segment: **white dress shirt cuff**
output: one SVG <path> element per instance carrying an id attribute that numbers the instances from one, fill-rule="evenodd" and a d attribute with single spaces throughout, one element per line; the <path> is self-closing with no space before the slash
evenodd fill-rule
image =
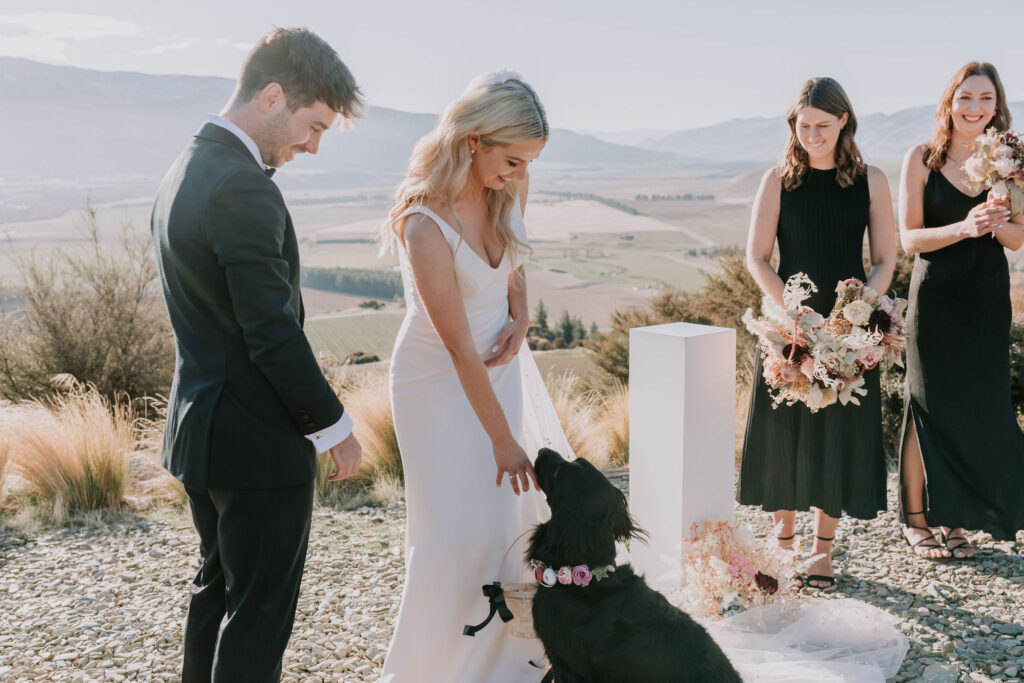
<path id="1" fill-rule="evenodd" d="M 353 422 L 348 412 L 345 411 L 339 421 L 333 425 L 324 429 L 311 434 L 305 435 L 315 446 L 317 453 L 322 453 L 326 452 L 347 438 L 353 430 Z"/>

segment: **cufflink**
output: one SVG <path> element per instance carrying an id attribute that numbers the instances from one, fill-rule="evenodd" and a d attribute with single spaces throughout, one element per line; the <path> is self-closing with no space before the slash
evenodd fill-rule
<path id="1" fill-rule="evenodd" d="M 314 438 L 318 440 L 322 438 L 322 434 L 318 433 L 316 433 Z"/>

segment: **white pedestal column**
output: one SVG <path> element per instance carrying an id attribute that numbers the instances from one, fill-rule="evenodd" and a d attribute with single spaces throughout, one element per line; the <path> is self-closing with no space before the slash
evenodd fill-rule
<path id="1" fill-rule="evenodd" d="M 634 565 L 656 589 L 671 589 L 680 586 L 682 568 L 681 539 L 690 535 L 691 525 L 713 518 L 732 518 L 734 506 L 735 464 L 735 330 L 680 322 L 630 330 L 630 509 L 638 524 L 651 534 L 648 545 L 632 540 L 629 551 Z"/>

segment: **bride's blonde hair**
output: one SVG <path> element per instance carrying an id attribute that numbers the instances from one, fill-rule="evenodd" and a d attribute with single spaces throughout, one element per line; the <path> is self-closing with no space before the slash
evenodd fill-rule
<path id="1" fill-rule="evenodd" d="M 413 151 L 406 177 L 397 189 L 395 201 L 381 230 L 382 250 L 388 250 L 393 245 L 396 224 L 409 206 L 425 204 L 432 200 L 444 201 L 458 222 L 453 201 L 466 185 L 473 157 L 469 143 L 470 135 L 479 135 L 482 145 L 489 147 L 548 139 L 549 131 L 545 111 L 534 90 L 516 75 L 512 77 L 503 72 L 496 72 L 476 78 L 463 94 L 449 104 L 432 131 L 419 140 Z M 512 232 L 510 215 L 519 190 L 518 180 L 512 180 L 499 190 L 486 189 L 488 211 L 500 242 L 515 267 L 519 253 L 532 251 Z"/>

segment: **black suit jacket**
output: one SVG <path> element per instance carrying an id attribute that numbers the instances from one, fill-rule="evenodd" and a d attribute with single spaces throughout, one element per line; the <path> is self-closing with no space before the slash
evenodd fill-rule
<path id="1" fill-rule="evenodd" d="M 188 486 L 208 488 L 273 488 L 308 483 L 316 474 L 315 448 L 305 436 L 330 426 L 341 418 L 343 407 L 325 379 L 304 334 L 297 239 L 281 193 L 240 139 L 220 126 L 210 123 L 203 126 L 163 178 L 154 204 L 151 226 L 163 290 L 175 338 L 177 358 L 168 408 L 163 453 L 163 466 Z"/>

